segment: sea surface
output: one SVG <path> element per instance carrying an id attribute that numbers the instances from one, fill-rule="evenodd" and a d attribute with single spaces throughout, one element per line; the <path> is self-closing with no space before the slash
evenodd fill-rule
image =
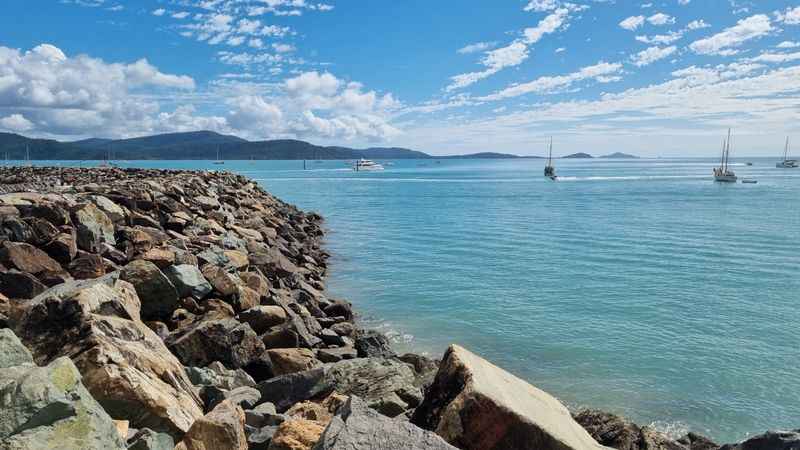
<path id="1" fill-rule="evenodd" d="M 280 198 L 326 216 L 327 245 L 332 255 L 328 294 L 352 301 L 368 323 L 391 333 L 402 348 L 439 356 L 451 342 L 461 344 L 554 395 L 573 408 L 598 407 L 625 415 L 642 424 L 653 424 L 676 435 L 691 429 L 727 443 L 770 429 L 800 428 L 800 170 L 775 169 L 775 159 L 755 159 L 751 167 L 738 159 L 732 168 L 741 176 L 758 180 L 758 184 L 716 184 L 710 180 L 715 159 L 559 160 L 556 164 L 561 179 L 555 182 L 542 178 L 543 160 L 488 160 L 394 161 L 381 173 L 354 172 L 341 161 L 309 162 L 305 171 L 301 161 L 228 161 L 223 167 L 206 162 L 132 162 L 127 165 L 154 167 L 228 169 L 253 177 Z"/>

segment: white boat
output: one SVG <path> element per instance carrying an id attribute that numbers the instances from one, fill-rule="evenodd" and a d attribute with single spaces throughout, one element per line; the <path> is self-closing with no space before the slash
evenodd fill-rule
<path id="1" fill-rule="evenodd" d="M 798 160 L 792 159 L 788 159 L 789 143 L 789 138 L 787 137 L 785 145 L 784 158 L 782 162 L 776 163 L 776 168 L 796 168 L 800 167 L 800 163 L 798 163 Z"/>
<path id="2" fill-rule="evenodd" d="M 220 154 L 219 147 L 217 147 L 217 157 L 216 161 L 213 162 L 213 164 L 220 165 L 225 164 L 224 159 L 223 161 L 220 157 Z"/>
<path id="3" fill-rule="evenodd" d="M 549 150 L 549 154 L 548 158 L 547 163 L 544 169 L 544 176 L 556 181 L 557 177 L 553 164 L 552 157 L 552 136 L 550 140 Z"/>
<path id="4" fill-rule="evenodd" d="M 729 128 L 728 132 L 728 136 L 723 145 L 722 155 L 720 167 L 713 169 L 714 179 L 717 182 L 732 183 L 737 183 L 738 178 L 733 171 L 729 169 L 728 165 L 731 145 L 731 132 Z"/>
<path id="5" fill-rule="evenodd" d="M 355 171 L 381 171 L 385 168 L 380 164 L 373 161 L 362 158 L 355 163 L 354 168 Z"/>

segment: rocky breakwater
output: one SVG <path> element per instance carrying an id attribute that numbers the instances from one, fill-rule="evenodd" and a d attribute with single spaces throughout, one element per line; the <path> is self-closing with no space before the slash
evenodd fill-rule
<path id="1" fill-rule="evenodd" d="M 449 348 L 441 363 L 419 355 L 395 355 L 384 335 L 359 329 L 349 302 L 327 297 L 324 287 L 328 256 L 322 248 L 322 219 L 276 199 L 246 177 L 217 172 L 26 167 L 0 169 L 0 450 L 42 449 L 225 450 L 497 449 L 600 450 L 608 446 L 620 449 L 718 450 L 720 446 L 693 434 L 677 441 L 604 412 L 585 411 L 573 417 L 556 399 L 460 347 Z M 733 450 L 798 449 L 798 433 L 775 433 L 723 448 Z"/>

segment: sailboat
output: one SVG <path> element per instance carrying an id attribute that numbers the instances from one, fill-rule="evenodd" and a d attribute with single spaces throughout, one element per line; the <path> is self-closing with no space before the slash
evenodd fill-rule
<path id="1" fill-rule="evenodd" d="M 723 143 L 723 147 L 720 167 L 713 169 L 714 179 L 716 182 L 735 183 L 737 182 L 738 178 L 733 171 L 728 168 L 729 159 L 731 144 L 731 131 L 729 128 L 727 138 Z"/>
<path id="2" fill-rule="evenodd" d="M 556 180 L 557 178 L 553 164 L 552 155 L 552 136 L 550 140 L 549 150 L 549 154 L 546 166 L 544 170 L 544 176 L 549 178 L 552 180 Z"/>
<path id="3" fill-rule="evenodd" d="M 32 166 L 32 161 L 31 163 L 29 147 L 30 146 L 26 145 L 26 165 L 28 166 Z"/>
<path id="4" fill-rule="evenodd" d="M 215 160 L 213 164 L 220 165 L 224 164 L 224 161 L 221 159 L 220 154 L 219 146 L 217 146 L 216 155 L 216 162 Z"/>
<path id="5" fill-rule="evenodd" d="M 111 163 L 112 155 L 112 151 L 113 150 L 109 149 L 106 154 L 106 159 L 98 165 L 100 166 L 98 167 L 107 168 L 113 167 L 113 164 Z"/>
<path id="6" fill-rule="evenodd" d="M 787 137 L 786 140 L 784 153 L 784 157 L 782 162 L 776 163 L 776 168 L 796 168 L 800 167 L 797 160 L 793 159 L 788 159 L 789 143 L 789 137 Z"/>

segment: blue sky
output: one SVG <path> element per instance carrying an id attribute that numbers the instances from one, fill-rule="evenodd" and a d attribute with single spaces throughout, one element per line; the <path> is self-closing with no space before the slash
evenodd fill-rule
<path id="1" fill-rule="evenodd" d="M 438 154 L 486 151 L 541 154 L 551 134 L 558 153 L 627 151 L 643 155 L 715 155 L 726 127 L 734 127 L 736 152 L 751 155 L 779 154 L 785 136 L 800 132 L 800 5 L 797 1 L 691 0 L 633 1 L 595 0 L 419 1 L 291 0 L 5 0 L 0 29 L 0 130 L 68 140 L 90 136 L 124 137 L 167 132 L 209 129 L 253 139 L 296 138 L 316 143 L 355 146 L 403 146 Z"/>

